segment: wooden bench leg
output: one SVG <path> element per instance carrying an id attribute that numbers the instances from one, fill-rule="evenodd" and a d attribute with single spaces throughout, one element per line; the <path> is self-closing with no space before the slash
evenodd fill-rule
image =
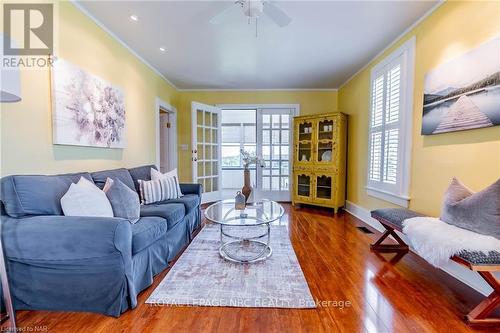
<path id="1" fill-rule="evenodd" d="M 382 224 L 386 229 L 386 230 L 382 235 L 375 243 L 370 245 L 370 250 L 377 252 L 408 252 L 409 249 L 407 244 L 398 236 L 392 227 Z M 398 244 L 381 244 L 388 236 L 392 236 L 396 240 Z"/>
<path id="2" fill-rule="evenodd" d="M 500 325 L 500 318 L 489 318 L 488 316 L 496 309 L 500 306 L 500 281 L 490 272 L 482 271 L 478 271 L 482 278 L 493 288 L 493 292 L 485 299 L 472 310 L 466 317 L 467 322 L 471 325 Z"/>

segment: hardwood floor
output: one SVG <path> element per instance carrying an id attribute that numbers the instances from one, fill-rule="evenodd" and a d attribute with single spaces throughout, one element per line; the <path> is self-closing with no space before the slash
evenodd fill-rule
<path id="1" fill-rule="evenodd" d="M 145 300 L 169 271 L 164 271 L 156 277 L 152 286 L 140 294 L 137 308 L 126 312 L 118 319 L 97 314 L 36 311 L 18 311 L 18 326 L 26 332 L 33 331 L 38 327 L 38 331 L 55 332 L 344 332 L 495 332 L 493 329 L 470 329 L 461 318 L 482 299 L 481 295 L 441 271 L 434 268 L 411 252 L 395 265 L 383 261 L 369 250 L 369 244 L 376 240 L 379 233 L 366 234 L 356 228 L 364 223 L 347 213 L 340 213 L 334 218 L 332 211 L 312 208 L 295 208 L 285 204 L 286 213 L 283 219 L 288 225 L 291 240 L 313 296 L 319 301 L 326 301 L 315 309 L 266 309 L 210 307 L 161 307 L 144 304 Z M 333 305 L 333 301 L 350 302 L 351 306 L 342 308 Z"/>

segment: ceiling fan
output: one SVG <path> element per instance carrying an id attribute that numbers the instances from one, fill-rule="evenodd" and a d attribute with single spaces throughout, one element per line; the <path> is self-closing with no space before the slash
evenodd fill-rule
<path id="1" fill-rule="evenodd" d="M 256 20 L 263 14 L 269 18 L 279 26 L 282 27 L 287 26 L 292 20 L 289 16 L 269 0 L 238 0 L 232 5 L 210 19 L 210 23 L 215 24 L 223 23 L 226 20 L 242 11 L 245 16 L 250 20 L 254 19 Z"/>

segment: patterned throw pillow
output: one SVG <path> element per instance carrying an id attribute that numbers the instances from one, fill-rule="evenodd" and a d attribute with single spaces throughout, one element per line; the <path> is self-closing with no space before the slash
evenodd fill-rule
<path id="1" fill-rule="evenodd" d="M 148 181 L 142 180 L 138 180 L 140 188 L 141 202 L 143 204 L 149 204 L 163 201 L 171 199 L 175 199 L 180 198 L 181 194 L 178 190 L 176 177 L 169 177 L 167 178 L 162 178 L 155 180 Z"/>
<path id="2" fill-rule="evenodd" d="M 500 179 L 491 185 L 481 191 L 474 193 L 454 177 L 445 194 L 441 217 L 440 219 L 443 221 L 461 228 L 470 230 L 479 233 L 492 236 L 500 239 Z"/>

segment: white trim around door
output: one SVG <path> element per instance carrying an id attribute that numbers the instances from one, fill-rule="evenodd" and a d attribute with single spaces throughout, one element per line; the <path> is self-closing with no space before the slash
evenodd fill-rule
<path id="1" fill-rule="evenodd" d="M 169 113 L 170 128 L 168 142 L 169 147 L 168 148 L 168 158 L 169 162 L 168 169 L 171 170 L 177 167 L 178 160 L 177 139 L 177 111 L 175 107 L 168 103 L 157 97 L 155 105 L 155 141 L 156 143 L 155 164 L 158 169 L 160 168 L 160 161 L 161 157 L 160 150 L 160 109 L 164 111 Z"/>

